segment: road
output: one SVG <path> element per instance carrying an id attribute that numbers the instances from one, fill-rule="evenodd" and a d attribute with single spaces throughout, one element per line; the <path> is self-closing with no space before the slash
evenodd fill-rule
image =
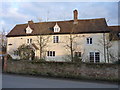
<path id="1" fill-rule="evenodd" d="M 92 82 L 82 81 L 68 80 L 58 79 L 48 78 L 44 78 L 40 77 L 42 78 L 36 77 L 27 76 L 13 75 L 9 75 L 6 74 L 2 75 L 2 81 L 3 79 L 2 84 L 2 88 L 118 88 L 118 85 L 114 84 L 102 83 L 98 82 L 100 83 Z"/>

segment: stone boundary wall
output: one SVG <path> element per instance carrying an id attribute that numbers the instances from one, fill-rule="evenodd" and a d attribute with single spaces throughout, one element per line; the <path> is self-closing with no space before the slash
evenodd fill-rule
<path id="1" fill-rule="evenodd" d="M 117 81 L 118 81 L 118 64 L 99 64 L 83 63 L 79 63 L 63 62 L 39 62 L 23 61 L 8 61 L 7 63 L 7 67 L 5 72 L 20 74 L 30 74 L 39 76 L 40 75 L 44 76 L 61 77 L 67 78 L 82 79 L 92 79 L 96 80 L 96 79 L 100 80 Z"/>

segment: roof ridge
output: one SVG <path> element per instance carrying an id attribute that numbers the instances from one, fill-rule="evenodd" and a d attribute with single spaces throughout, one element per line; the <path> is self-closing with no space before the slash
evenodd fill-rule
<path id="1" fill-rule="evenodd" d="M 112 26 L 108 26 L 111 27 L 119 27 L 120 25 L 110 25 Z"/>
<path id="2" fill-rule="evenodd" d="M 45 23 L 54 23 L 59 22 L 57 23 L 62 22 L 71 22 L 75 20 L 65 20 L 63 21 L 53 21 L 41 22 L 36 22 L 33 24 Z M 104 18 L 94 18 L 92 19 L 78 19 L 78 21 L 79 21 L 92 20 L 97 20 L 106 19 Z M 24 23 L 26 24 L 15 24 L 18 25 L 25 25 L 29 23 Z"/>

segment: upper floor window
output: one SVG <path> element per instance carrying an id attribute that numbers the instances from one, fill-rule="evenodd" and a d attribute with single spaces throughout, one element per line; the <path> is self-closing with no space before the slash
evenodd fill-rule
<path id="1" fill-rule="evenodd" d="M 87 44 L 92 44 L 92 38 L 87 38 Z"/>
<path id="2" fill-rule="evenodd" d="M 32 39 L 27 39 L 27 43 L 30 43 L 28 44 L 32 43 Z"/>
<path id="3" fill-rule="evenodd" d="M 57 36 L 53 36 L 53 43 L 58 43 L 59 41 L 59 37 Z"/>
<path id="4" fill-rule="evenodd" d="M 100 53 L 98 52 L 90 52 L 90 62 L 91 62 L 95 63 L 100 62 Z"/>
<path id="5" fill-rule="evenodd" d="M 47 56 L 55 56 L 55 51 L 47 51 Z"/>
<path id="6" fill-rule="evenodd" d="M 76 57 L 81 57 L 81 52 L 75 52 L 74 55 Z"/>

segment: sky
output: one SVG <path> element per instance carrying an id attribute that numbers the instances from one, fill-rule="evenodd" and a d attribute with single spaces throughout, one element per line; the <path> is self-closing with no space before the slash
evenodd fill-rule
<path id="1" fill-rule="evenodd" d="M 32 20 L 35 22 L 44 21 L 42 22 L 51 21 L 55 21 L 72 20 L 73 18 L 73 10 L 77 9 L 78 11 L 78 18 L 81 19 L 88 19 L 101 18 L 105 18 L 108 24 L 108 25 L 112 26 L 114 25 L 118 25 L 118 2 L 83 2 L 71 2 L 73 1 L 67 2 L 47 2 L 40 2 L 33 0 L 35 1 L 28 1 L 24 2 L 21 0 L 17 0 L 17 2 L 14 0 L 10 1 L 8 0 L 6 1 L 0 1 L 1 6 L 0 9 L 0 31 L 4 30 L 3 29 L 7 32 L 8 32 L 14 28 L 16 24 L 22 24 L 26 23 L 31 20 Z"/>

